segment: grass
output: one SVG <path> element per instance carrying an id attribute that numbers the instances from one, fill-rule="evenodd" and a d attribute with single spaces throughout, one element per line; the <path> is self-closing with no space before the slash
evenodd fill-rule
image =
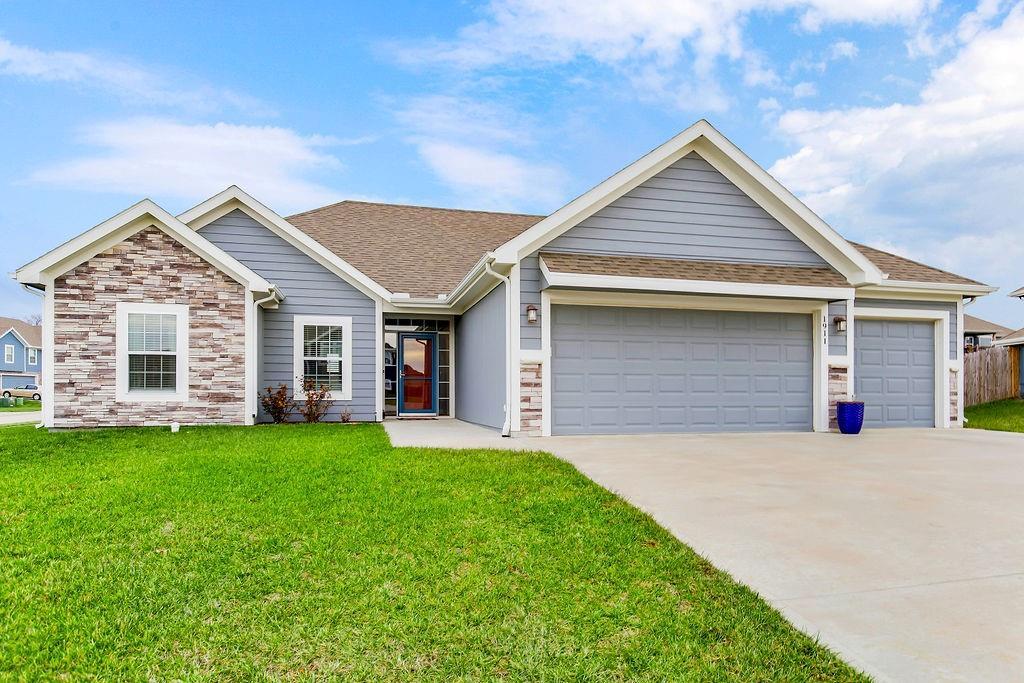
<path id="1" fill-rule="evenodd" d="M 0 412 L 26 412 L 41 411 L 41 402 L 25 398 L 23 406 L 16 406 L 4 407 L 0 406 Z"/>
<path id="2" fill-rule="evenodd" d="M 167 430 L 107 430 L 55 433 L 23 427 L 0 428 L 0 678 L 248 680 L 256 679 L 447 680 L 866 680 L 825 649 L 793 628 L 757 596 L 708 564 L 643 514 L 546 453 L 393 449 L 379 425 L 297 425 L 248 428 L 189 428 L 174 436 Z"/>
<path id="3" fill-rule="evenodd" d="M 1024 399 L 1008 399 L 978 405 L 970 407 L 965 410 L 966 426 L 972 428 L 1001 431 L 1018 432 L 1024 432 Z"/>

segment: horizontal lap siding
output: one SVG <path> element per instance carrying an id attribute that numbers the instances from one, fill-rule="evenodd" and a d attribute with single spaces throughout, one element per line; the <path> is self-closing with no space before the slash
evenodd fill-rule
<path id="1" fill-rule="evenodd" d="M 962 341 L 958 327 L 957 306 L 956 302 L 946 302 L 858 298 L 855 303 L 856 307 L 861 309 L 880 308 L 889 308 L 905 310 L 910 309 L 936 311 L 943 311 L 949 313 L 949 357 L 952 361 L 958 358 L 959 349 Z"/>
<path id="2" fill-rule="evenodd" d="M 352 343 L 352 401 L 335 402 L 326 419 L 333 421 L 339 420 L 342 404 L 350 410 L 354 421 L 372 421 L 376 419 L 376 324 L 375 301 L 245 214 L 236 210 L 204 227 L 201 234 L 279 288 L 286 296 L 279 308 L 264 310 L 261 316 L 259 342 L 260 365 L 259 388 L 285 383 L 293 389 L 293 365 L 294 361 L 293 322 L 295 315 L 351 316 L 353 320 Z"/>
<path id="3" fill-rule="evenodd" d="M 829 326 L 828 345 L 828 349 L 829 355 L 836 356 L 841 356 L 846 355 L 848 351 L 847 338 L 847 333 L 837 333 L 833 321 L 836 316 L 848 317 L 847 308 L 847 301 L 840 301 L 830 302 L 828 308 L 828 322 Z"/>
<path id="4" fill-rule="evenodd" d="M 520 280 L 520 331 L 521 348 L 529 350 L 541 350 L 541 301 L 542 275 L 539 268 L 539 258 L 536 254 L 521 260 L 519 274 Z M 536 306 L 538 315 L 536 324 L 528 324 L 526 310 L 529 305 Z"/>
<path id="5" fill-rule="evenodd" d="M 455 339 L 456 361 L 454 368 L 456 378 L 455 415 L 458 419 L 495 428 L 502 427 L 505 415 L 504 408 L 507 397 L 505 384 L 506 348 L 505 285 L 501 284 L 494 289 L 456 320 Z"/>

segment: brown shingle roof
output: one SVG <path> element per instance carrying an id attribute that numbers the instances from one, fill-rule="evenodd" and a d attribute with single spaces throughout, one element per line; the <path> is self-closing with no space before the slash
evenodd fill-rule
<path id="1" fill-rule="evenodd" d="M 38 325 L 32 325 L 22 320 L 4 317 L 0 317 L 0 335 L 4 334 L 13 327 L 21 337 L 27 341 L 30 346 L 42 348 L 42 328 Z"/>
<path id="2" fill-rule="evenodd" d="M 968 314 L 964 314 L 964 334 L 992 334 L 998 339 L 1015 332 L 1011 329 L 1003 326 Z"/>
<path id="3" fill-rule="evenodd" d="M 1003 337 L 1000 341 L 1004 343 L 1011 342 L 1015 345 L 1018 344 L 1024 344 L 1024 327 Z"/>
<path id="4" fill-rule="evenodd" d="M 482 256 L 542 220 L 545 216 L 351 201 L 344 201 L 288 217 L 289 222 L 392 292 L 409 294 L 415 297 L 433 297 L 451 292 Z M 934 283 L 977 285 L 981 283 L 874 248 L 850 242 L 892 280 Z M 758 282 L 769 277 L 766 270 L 758 273 L 740 268 L 744 264 L 729 264 L 738 268 L 730 273 L 734 278 L 759 276 L 762 280 L 736 280 Z M 801 282 L 808 268 L 792 266 L 801 272 L 775 272 L 776 276 L 797 277 Z M 717 270 L 713 279 L 722 279 L 723 272 Z M 836 272 L 827 268 L 831 282 Z M 709 262 L 687 261 L 692 264 Z"/>
<path id="5" fill-rule="evenodd" d="M 289 222 L 392 292 L 409 294 L 414 297 L 433 297 L 451 292 L 482 256 L 542 220 L 543 216 L 409 206 L 352 201 L 343 202 L 288 217 Z"/>
<path id="6" fill-rule="evenodd" d="M 928 283 L 982 285 L 983 283 L 936 268 L 887 252 L 861 244 L 849 241 L 856 248 L 884 273 L 888 274 L 891 280 Z"/>
<path id="7" fill-rule="evenodd" d="M 830 267 L 804 266 L 791 266 L 674 259 L 628 256 L 608 256 L 572 253 L 542 252 L 541 256 L 551 272 L 633 277 L 666 278 L 670 279 L 793 285 L 847 287 L 849 282 L 842 275 Z"/>

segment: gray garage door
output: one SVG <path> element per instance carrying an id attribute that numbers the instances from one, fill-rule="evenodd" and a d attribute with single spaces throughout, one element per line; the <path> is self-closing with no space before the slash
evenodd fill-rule
<path id="1" fill-rule="evenodd" d="M 855 322 L 855 345 L 854 388 L 856 399 L 865 401 L 865 425 L 871 427 L 934 427 L 934 381 L 934 323 L 922 321 L 876 320 L 857 318 Z"/>
<path id="2" fill-rule="evenodd" d="M 812 369 L 811 320 L 810 315 L 713 311 L 673 310 L 556 305 L 552 307 L 552 434 L 810 430 L 812 425 Z"/>

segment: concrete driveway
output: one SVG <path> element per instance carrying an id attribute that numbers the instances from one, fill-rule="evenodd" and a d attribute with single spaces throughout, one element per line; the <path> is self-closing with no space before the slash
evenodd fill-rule
<path id="1" fill-rule="evenodd" d="M 1024 435 L 968 430 L 884 430 L 852 437 L 833 434 L 665 435 L 501 440 L 489 431 L 454 421 L 387 424 L 395 445 L 540 448 L 568 460 L 593 480 L 628 499 L 717 566 L 759 593 L 802 630 L 821 639 L 851 663 L 882 681 L 1009 681 L 1024 678 Z"/>

